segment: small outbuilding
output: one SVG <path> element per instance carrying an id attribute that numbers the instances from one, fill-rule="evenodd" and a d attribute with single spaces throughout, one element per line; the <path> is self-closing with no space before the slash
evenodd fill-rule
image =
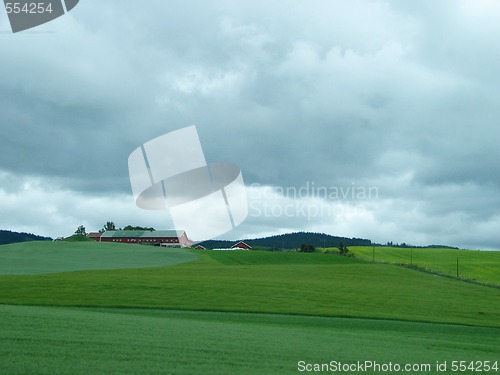
<path id="1" fill-rule="evenodd" d="M 230 247 L 232 248 L 230 249 L 237 249 L 252 250 L 252 247 L 246 243 L 242 241 L 239 242 L 234 245 Z"/>
<path id="2" fill-rule="evenodd" d="M 87 237 L 94 240 L 99 242 L 102 234 L 102 232 L 90 232 L 92 233 L 88 233 Z"/>

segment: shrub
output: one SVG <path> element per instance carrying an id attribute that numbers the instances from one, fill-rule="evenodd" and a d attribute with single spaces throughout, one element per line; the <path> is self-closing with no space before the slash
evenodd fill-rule
<path id="1" fill-rule="evenodd" d="M 300 250 L 300 252 L 305 252 L 309 253 L 311 252 L 315 252 L 315 247 L 313 245 L 307 244 L 302 244 Z"/>
<path id="2" fill-rule="evenodd" d="M 342 256 L 347 256 L 348 252 L 349 254 L 349 249 L 345 246 L 343 242 L 340 242 L 338 249 L 339 247 L 339 254 Z"/>
<path id="3" fill-rule="evenodd" d="M 73 235 L 64 239 L 64 241 L 73 242 L 93 241 L 95 241 L 91 239 L 86 236 L 80 235 L 74 234 L 76 235 Z"/>

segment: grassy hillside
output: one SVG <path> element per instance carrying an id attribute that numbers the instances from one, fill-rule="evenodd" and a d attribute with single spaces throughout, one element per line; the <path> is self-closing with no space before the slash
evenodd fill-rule
<path id="1" fill-rule="evenodd" d="M 23 276 L 0 276 L 0 302 L 10 304 L 26 304 L 72 306 L 104 306 L 140 307 L 195 310 L 252 312 L 375 318 L 467 324 L 500 327 L 500 289 L 475 285 L 389 265 L 362 263 L 334 255 L 322 254 L 290 254 L 242 251 L 238 252 L 195 252 L 200 257 L 197 261 L 176 266 L 159 268 L 76 272 L 70 273 Z M 253 258 L 259 259 L 258 265 L 252 264 Z M 281 255 L 284 262 L 276 262 Z"/>
<path id="2" fill-rule="evenodd" d="M 20 243 L 0 246 L 0 275 L 13 274 L 31 274 L 54 273 L 88 270 L 96 270 L 153 267 L 171 265 L 195 260 L 197 255 L 177 249 L 169 249 L 137 245 L 89 242 L 44 241 Z"/>
<path id="3" fill-rule="evenodd" d="M 320 253 L 283 252 L 253 251 L 243 251 L 210 251 L 202 254 L 206 255 L 220 263 L 228 265 L 248 265 L 291 264 L 309 265 L 314 264 L 348 264 L 359 263 L 360 261 L 353 258 L 349 258 Z"/>
<path id="4" fill-rule="evenodd" d="M 84 374 L 192 374 L 297 374 L 299 362 L 328 364 L 332 361 L 347 363 L 365 362 L 430 365 L 432 369 L 408 373 L 435 373 L 436 362 L 448 361 L 448 373 L 452 374 L 450 361 L 499 361 L 500 333 L 500 289 L 474 284 L 399 267 L 329 254 L 277 253 L 262 251 L 213 252 L 164 249 L 118 244 L 46 242 L 0 246 L 0 308 L 0 374 L 48 374 L 61 373 Z M 374 374 L 388 373 L 383 371 L 367 371 Z"/>
<path id="5" fill-rule="evenodd" d="M 64 241 L 69 242 L 87 242 L 94 241 L 93 239 L 83 235 L 74 234 L 74 235 L 64 238 Z"/>
<path id="6" fill-rule="evenodd" d="M 500 285 L 500 251 L 480 251 L 460 250 L 436 248 L 418 248 L 414 249 L 404 248 L 382 247 L 375 247 L 375 260 L 381 262 L 386 262 L 402 264 L 412 264 L 437 272 L 448 275 L 456 276 L 456 268 L 457 258 L 459 261 L 459 277 L 493 283 Z M 350 250 L 355 254 L 357 258 L 368 260 L 373 260 L 373 247 L 351 247 Z"/>
<path id="7" fill-rule="evenodd" d="M 7 374 L 228 374 L 297 374 L 299 361 L 310 363 L 328 363 L 332 361 L 351 364 L 360 361 L 400 364 L 431 364 L 434 371 L 436 362 L 448 361 L 448 370 L 452 361 L 498 360 L 498 348 L 500 344 L 500 329 L 403 322 L 279 315 L 218 313 L 132 309 L 102 309 L 7 306 L 0 306 L 0 372 Z M 368 371 L 371 375 L 388 372 Z"/>

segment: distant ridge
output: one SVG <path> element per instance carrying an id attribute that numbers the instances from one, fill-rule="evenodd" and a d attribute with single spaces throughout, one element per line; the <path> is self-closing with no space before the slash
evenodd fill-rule
<path id="1" fill-rule="evenodd" d="M 282 250 L 280 249 L 295 249 L 300 248 L 301 244 L 309 244 L 318 247 L 337 247 L 342 242 L 347 246 L 371 246 L 372 244 L 371 240 L 367 239 L 342 237 L 330 235 L 322 233 L 304 232 L 295 232 L 291 233 L 278 235 L 261 238 L 251 239 L 244 239 L 243 241 L 254 248 Z M 216 248 L 227 248 L 239 241 L 217 240 L 209 240 L 199 244 L 209 249 Z"/>
<path id="2" fill-rule="evenodd" d="M 50 238 L 37 235 L 29 233 L 19 232 L 14 232 L 7 230 L 0 230 L 0 245 L 15 243 L 22 242 L 34 241 L 53 240 Z"/>

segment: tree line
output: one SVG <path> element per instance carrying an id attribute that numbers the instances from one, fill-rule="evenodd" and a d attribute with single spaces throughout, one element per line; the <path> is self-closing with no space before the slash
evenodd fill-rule
<path id="1" fill-rule="evenodd" d="M 122 228 L 117 229 L 115 224 L 111 221 L 107 221 L 99 231 L 101 233 L 103 233 L 107 231 L 124 230 L 150 231 L 155 231 L 155 228 L 151 227 L 147 227 L 137 226 L 128 225 Z M 74 234 L 76 235 L 87 236 L 87 233 L 88 234 L 84 225 L 81 225 L 75 230 Z"/>
<path id="2" fill-rule="evenodd" d="M 313 245 L 303 243 L 305 244 L 301 244 L 299 251 L 309 253 L 316 252 L 316 247 Z M 337 248 L 338 250 L 338 254 L 342 256 L 348 256 L 349 250 L 345 244 L 341 241 L 338 246 Z"/>
<path id="3" fill-rule="evenodd" d="M 302 244 L 307 244 L 319 248 L 327 248 L 338 247 L 341 242 L 346 246 L 373 246 L 371 240 L 367 239 L 342 237 L 330 235 L 322 233 L 304 232 L 296 232 L 292 233 L 278 235 L 254 239 L 244 239 L 243 241 L 255 249 L 279 250 L 300 249 Z M 235 241 L 219 240 L 210 240 L 200 243 L 207 248 L 225 248 L 229 247 L 235 243 Z"/>
<path id="4" fill-rule="evenodd" d="M 52 238 L 48 237 L 41 236 L 30 233 L 20 232 L 15 232 L 7 230 L 0 230 L 0 245 L 15 243 L 22 242 L 35 241 L 52 240 Z"/>

